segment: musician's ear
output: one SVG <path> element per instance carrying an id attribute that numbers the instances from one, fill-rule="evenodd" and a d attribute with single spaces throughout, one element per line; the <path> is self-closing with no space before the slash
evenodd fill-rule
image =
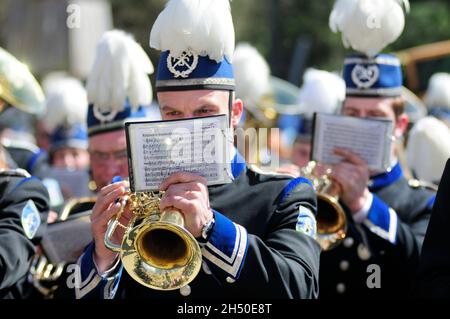
<path id="1" fill-rule="evenodd" d="M 409 121 L 409 117 L 405 113 L 398 115 L 395 124 L 394 134 L 396 138 L 399 138 L 403 136 L 406 132 L 408 128 Z"/>
<path id="2" fill-rule="evenodd" d="M 242 100 L 238 99 L 234 99 L 233 102 L 230 117 L 231 115 L 231 125 L 234 129 L 235 128 L 237 127 L 243 113 L 243 104 Z"/>

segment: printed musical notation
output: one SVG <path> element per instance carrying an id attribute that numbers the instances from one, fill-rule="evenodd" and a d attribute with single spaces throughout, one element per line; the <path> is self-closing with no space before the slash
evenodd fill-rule
<path id="1" fill-rule="evenodd" d="M 358 155 L 368 163 L 369 168 L 376 170 L 387 170 L 390 166 L 390 157 L 393 129 L 393 124 L 390 120 L 359 118 L 329 114 L 317 113 L 315 116 L 314 125 L 312 159 L 319 162 L 329 164 L 334 164 L 341 161 L 341 157 L 334 153 L 336 148 L 341 148 L 349 150 Z"/>
<path id="2" fill-rule="evenodd" d="M 205 177 L 210 185 L 231 182 L 230 146 L 227 142 L 227 116 L 208 117 L 184 120 L 151 122 L 129 122 L 125 125 L 127 129 L 130 164 L 130 180 L 132 188 L 136 191 L 151 191 L 158 190 L 160 183 L 171 174 L 182 171 L 194 173 Z"/>

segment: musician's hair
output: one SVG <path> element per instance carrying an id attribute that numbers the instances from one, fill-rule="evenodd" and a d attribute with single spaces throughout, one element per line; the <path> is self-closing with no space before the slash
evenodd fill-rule
<path id="1" fill-rule="evenodd" d="M 396 119 L 405 112 L 405 105 L 406 103 L 404 97 L 400 96 L 392 99 L 392 106 Z"/>

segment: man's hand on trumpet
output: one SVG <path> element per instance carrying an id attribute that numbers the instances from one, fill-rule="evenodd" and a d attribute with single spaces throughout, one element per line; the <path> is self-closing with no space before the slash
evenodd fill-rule
<path id="1" fill-rule="evenodd" d="M 128 181 L 121 181 L 103 187 L 98 194 L 97 200 L 93 208 L 91 216 L 91 227 L 95 245 L 95 250 L 94 259 L 99 272 L 103 273 L 112 266 L 118 255 L 117 253 L 112 251 L 105 246 L 104 239 L 108 226 L 108 222 L 120 211 L 122 203 L 116 200 L 127 193 Z M 124 229 L 118 227 L 113 237 L 113 242 L 117 243 L 121 243 L 124 232 Z M 120 222 L 123 225 L 127 225 L 131 218 L 131 212 L 127 209 L 125 209 L 121 217 Z"/>
<path id="2" fill-rule="evenodd" d="M 180 210 L 184 217 L 185 223 L 185 228 L 196 238 L 200 237 L 204 226 L 214 217 L 210 205 L 206 179 L 200 176 L 190 173 L 180 172 L 172 175 L 162 182 L 160 190 L 165 192 L 160 202 L 160 211 L 172 207 Z M 117 258 L 118 254 L 107 248 L 104 243 L 105 234 L 107 230 L 109 221 L 120 212 L 122 203 L 116 199 L 127 194 L 128 181 L 121 181 L 106 186 L 101 189 L 91 215 L 91 226 L 95 244 L 95 250 L 94 259 L 100 273 L 104 272 L 110 268 Z M 131 219 L 132 215 L 127 205 L 124 210 L 119 221 L 124 226 L 128 225 Z M 124 233 L 124 228 L 118 227 L 113 236 L 112 241 L 117 244 L 121 243 Z"/>
<path id="3" fill-rule="evenodd" d="M 186 229 L 196 238 L 200 237 L 204 226 L 213 218 L 213 215 L 209 200 L 209 196 L 206 179 L 200 176 L 191 173 L 183 172 L 179 172 L 170 176 L 161 183 L 160 190 L 165 192 L 160 203 L 160 211 L 172 207 L 179 209 L 184 216 Z"/>
<path id="4" fill-rule="evenodd" d="M 333 166 L 330 176 L 332 180 L 340 185 L 341 190 L 340 195 L 340 199 L 350 210 L 354 214 L 361 210 L 368 199 L 370 195 L 368 185 L 370 174 L 367 163 L 354 153 L 344 149 L 336 149 L 335 154 L 340 156 L 343 158 L 341 162 Z"/>

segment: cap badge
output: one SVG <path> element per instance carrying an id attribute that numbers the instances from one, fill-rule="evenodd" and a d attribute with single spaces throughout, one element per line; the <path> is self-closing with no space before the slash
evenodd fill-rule
<path id="1" fill-rule="evenodd" d="M 119 113 L 116 111 L 111 111 L 106 113 L 102 113 L 102 112 L 98 107 L 97 105 L 94 105 L 93 110 L 94 115 L 102 124 L 104 123 L 113 121 L 116 116 Z"/>
<path id="2" fill-rule="evenodd" d="M 188 52 L 183 52 L 181 56 L 177 57 L 172 56 L 170 53 L 167 58 L 167 67 L 169 71 L 173 74 L 175 78 L 186 78 L 196 69 L 198 62 L 198 55 L 190 50 L 186 51 Z"/>
<path id="3" fill-rule="evenodd" d="M 371 87 L 376 83 L 379 77 L 379 69 L 377 65 L 370 65 L 366 67 L 366 66 L 358 64 L 353 69 L 351 74 L 352 80 L 356 85 L 358 88 L 367 89 Z"/>

